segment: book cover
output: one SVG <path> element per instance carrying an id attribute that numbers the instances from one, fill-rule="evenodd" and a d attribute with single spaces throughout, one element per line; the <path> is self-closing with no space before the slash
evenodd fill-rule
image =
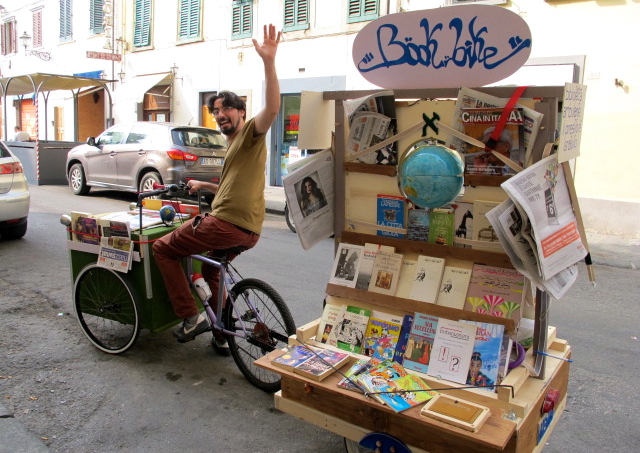
<path id="1" fill-rule="evenodd" d="M 478 264 L 474 264 L 468 289 L 464 309 L 470 311 L 514 320 L 518 324 L 521 318 L 521 308 L 523 299 L 525 282 L 524 276 L 518 270 Z"/>
<path id="2" fill-rule="evenodd" d="M 364 347 L 363 354 L 369 356 L 381 359 L 392 359 L 399 336 L 402 324 L 402 317 L 384 312 L 379 310 L 374 310 L 371 315 L 368 322 L 365 334 Z"/>
<path id="3" fill-rule="evenodd" d="M 429 237 L 427 242 L 431 244 L 452 246 L 454 242 L 455 220 L 455 216 L 454 212 L 448 209 L 442 209 L 438 208 L 430 211 L 430 226 Z"/>
<path id="4" fill-rule="evenodd" d="M 343 377 L 338 381 L 337 386 L 344 389 L 357 392 L 361 390 L 355 385 L 355 381 L 351 378 L 366 365 L 372 360 L 376 360 L 378 359 L 366 358 L 360 358 L 362 359 L 357 359 L 355 363 L 345 372 Z"/>
<path id="5" fill-rule="evenodd" d="M 454 241 L 454 245 L 458 245 L 465 248 L 471 248 L 471 245 L 464 244 L 457 241 L 458 239 L 465 240 L 472 240 L 473 238 L 474 225 L 473 221 L 474 217 L 473 212 L 473 208 L 474 204 L 469 202 L 457 202 L 453 205 L 454 209 L 454 222 L 455 228 Z"/>
<path id="6" fill-rule="evenodd" d="M 374 394 L 371 396 L 382 404 L 385 404 L 383 399 L 376 392 L 386 391 L 390 389 L 392 380 L 407 375 L 408 373 L 403 366 L 391 360 L 383 360 L 377 365 L 369 368 L 365 371 L 357 373 L 353 376 L 357 385 L 366 391 Z"/>
<path id="7" fill-rule="evenodd" d="M 340 368 L 348 362 L 350 358 L 350 353 L 342 352 L 326 349 L 324 349 L 293 367 L 293 373 L 301 375 L 313 380 L 320 381 L 324 379 Z"/>
<path id="8" fill-rule="evenodd" d="M 376 255 L 380 251 L 395 252 L 395 247 L 371 243 L 365 243 L 356 281 L 356 289 L 368 290 L 371 275 Z"/>
<path id="9" fill-rule="evenodd" d="M 400 336 L 397 342 L 393 360 L 398 363 L 402 364 L 404 360 L 405 354 L 407 348 L 407 344 L 411 329 L 414 319 L 414 315 L 410 314 L 406 314 L 403 319 Z"/>
<path id="10" fill-rule="evenodd" d="M 374 292 L 385 294 L 393 296 L 395 294 L 400 276 L 403 254 L 384 252 L 380 252 L 376 255 L 368 290 Z"/>
<path id="11" fill-rule="evenodd" d="M 291 371 L 295 366 L 300 364 L 314 355 L 312 349 L 319 353 L 319 348 L 314 349 L 308 346 L 296 345 L 296 346 L 288 348 L 279 356 L 271 360 L 271 362 L 274 366 Z"/>
<path id="12" fill-rule="evenodd" d="M 432 352 L 436 332 L 439 321 L 438 317 L 416 312 L 414 318 L 408 337 L 404 357 L 402 364 L 406 369 L 427 373 Z"/>
<path id="13" fill-rule="evenodd" d="M 445 264 L 444 258 L 434 257 L 423 255 L 419 255 L 416 266 L 410 294 L 410 298 L 419 301 L 435 304 L 437 299 Z"/>
<path id="14" fill-rule="evenodd" d="M 327 344 L 329 340 L 332 331 L 338 322 L 341 314 L 342 306 L 341 304 L 335 304 L 327 302 L 324 307 L 316 335 L 316 341 Z"/>
<path id="15" fill-rule="evenodd" d="M 357 385 L 377 401 L 382 404 L 386 404 L 381 392 L 386 392 L 394 390 L 389 379 L 382 375 L 362 374 L 356 378 Z"/>
<path id="16" fill-rule="evenodd" d="M 417 260 L 403 257 L 401 265 L 400 275 L 398 280 L 398 284 L 396 290 L 395 296 L 402 298 L 410 298 L 411 289 L 416 271 Z"/>
<path id="17" fill-rule="evenodd" d="M 485 242 L 493 242 L 491 243 L 500 242 L 493 227 L 486 216 L 487 212 L 488 212 L 500 204 L 499 202 L 480 200 L 476 200 L 473 204 L 473 210 L 474 226 L 475 226 L 472 237 L 473 240 Z"/>
<path id="18" fill-rule="evenodd" d="M 405 217 L 405 198 L 398 196 L 378 194 L 377 197 L 377 225 L 403 229 L 406 228 Z M 377 230 L 377 235 L 382 236 L 398 238 L 403 238 L 406 236 L 402 233 L 381 230 Z"/>
<path id="19" fill-rule="evenodd" d="M 88 213 L 78 212 L 72 211 L 71 213 L 73 236 L 75 241 L 98 245 L 100 242 L 99 231 L 97 221 L 97 219 Z"/>
<path id="20" fill-rule="evenodd" d="M 476 333 L 475 340 L 467 377 L 466 384 L 480 387 L 484 387 L 491 392 L 495 391 L 493 385 L 498 384 L 501 352 L 504 335 L 504 326 L 490 323 L 471 321 L 463 321 L 464 322 L 476 326 Z"/>
<path id="21" fill-rule="evenodd" d="M 426 209 L 419 209 L 416 208 L 408 210 L 407 233 L 407 239 L 411 240 L 427 242 L 429 235 L 429 224 L 430 212 Z"/>
<path id="22" fill-rule="evenodd" d="M 361 259 L 363 255 L 364 246 L 344 243 L 340 243 L 336 252 L 334 263 L 329 283 L 355 288 L 357 280 L 357 276 Z"/>
<path id="23" fill-rule="evenodd" d="M 432 354 L 427 373 L 432 376 L 452 381 L 461 384 L 465 384 L 467 380 L 468 372 L 475 342 L 476 330 L 476 326 L 469 324 L 447 319 L 440 318 L 437 328 L 434 340 Z"/>
<path id="24" fill-rule="evenodd" d="M 496 142 L 493 149 L 498 153 L 512 160 L 523 167 L 525 158 L 524 129 L 524 116 L 521 108 L 514 108 L 510 113 L 503 130 Z M 502 113 L 502 108 L 487 107 L 489 108 L 463 108 L 460 117 L 465 134 L 487 144 Z M 465 169 L 465 174 L 478 175 L 512 175 L 516 172 L 490 152 L 467 143 L 464 151 Z"/>
<path id="25" fill-rule="evenodd" d="M 464 268 L 453 266 L 445 265 L 436 303 L 438 305 L 464 310 L 466 296 L 471 276 L 471 269 Z"/>
<path id="26" fill-rule="evenodd" d="M 351 305 L 345 308 L 341 319 L 337 326 L 336 335 L 337 347 L 355 353 L 361 353 L 363 345 L 365 333 L 369 318 L 371 314 L 371 310 Z"/>
<path id="27" fill-rule="evenodd" d="M 385 393 L 379 395 L 387 405 L 396 412 L 400 412 L 430 400 L 436 393 L 418 376 L 413 374 L 409 374 L 392 380 L 390 386 L 394 391 L 394 393 Z"/>

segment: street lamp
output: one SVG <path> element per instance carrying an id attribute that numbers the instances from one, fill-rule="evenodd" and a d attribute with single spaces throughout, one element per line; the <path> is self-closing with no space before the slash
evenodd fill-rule
<path id="1" fill-rule="evenodd" d="M 126 75 L 123 69 L 121 69 L 121 70 L 118 74 L 119 78 L 122 84 L 124 81 L 124 79 Z"/>
<path id="2" fill-rule="evenodd" d="M 33 55 L 45 61 L 49 61 L 51 58 L 51 54 L 48 52 L 31 50 L 27 51 L 27 48 L 31 42 L 31 36 L 25 31 L 19 38 L 22 46 L 25 48 L 25 56 Z"/>
<path id="3" fill-rule="evenodd" d="M 173 78 L 177 80 L 177 79 L 181 80 L 181 84 L 183 82 L 183 78 L 181 77 L 177 77 L 179 67 L 174 63 L 170 70 L 173 77 Z"/>

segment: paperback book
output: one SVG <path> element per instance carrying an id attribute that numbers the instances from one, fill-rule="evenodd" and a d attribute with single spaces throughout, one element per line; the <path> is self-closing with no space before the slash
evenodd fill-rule
<path id="1" fill-rule="evenodd" d="M 466 384 L 480 387 L 484 387 L 489 391 L 494 392 L 495 388 L 492 386 L 498 383 L 499 377 L 501 352 L 504 335 L 504 325 L 472 321 L 463 321 L 464 322 L 476 326 L 476 336 L 467 377 Z"/>
<path id="2" fill-rule="evenodd" d="M 439 290 L 446 261 L 442 258 L 423 255 L 419 255 L 417 262 L 413 281 L 409 298 L 420 301 L 435 304 L 437 299 Z"/>
<path id="3" fill-rule="evenodd" d="M 376 256 L 379 251 L 391 252 L 391 253 L 395 252 L 395 247 L 371 243 L 365 243 L 356 281 L 356 289 L 368 290 L 372 271 Z"/>
<path id="4" fill-rule="evenodd" d="M 373 360 L 377 360 L 378 359 L 366 358 L 360 358 L 362 359 L 357 359 L 355 363 L 345 372 L 343 377 L 338 381 L 337 386 L 344 389 L 354 391 L 360 391 L 358 387 L 353 383 L 355 382 L 353 378 L 356 373 L 363 369 L 363 367 Z"/>
<path id="5" fill-rule="evenodd" d="M 469 368 L 475 342 L 476 330 L 476 326 L 458 321 L 440 318 L 434 339 L 432 355 L 427 373 L 432 376 L 452 381 L 461 384 L 465 384 L 467 380 Z"/>
<path id="6" fill-rule="evenodd" d="M 406 369 L 427 373 L 432 352 L 436 332 L 439 321 L 438 317 L 417 312 L 416 311 L 408 337 L 404 357 L 402 364 Z"/>
<path id="7" fill-rule="evenodd" d="M 336 337 L 337 347 L 351 352 L 360 354 L 362 351 L 366 329 L 371 314 L 371 310 L 355 306 L 347 306 L 343 312 L 342 318 L 336 328 Z"/>
<path id="8" fill-rule="evenodd" d="M 318 328 L 316 336 L 316 341 L 334 346 L 337 344 L 332 344 L 329 340 L 331 336 L 331 333 L 338 322 L 342 311 L 342 304 L 334 304 L 330 302 L 326 302 Z"/>
<path id="9" fill-rule="evenodd" d="M 402 317 L 391 314 L 378 310 L 374 310 L 369 319 L 365 335 L 363 355 L 371 356 L 382 360 L 387 359 L 392 359 L 399 336 L 402 324 Z"/>
<path id="10" fill-rule="evenodd" d="M 464 309 L 470 311 L 514 320 L 517 326 L 521 318 L 521 308 L 524 294 L 525 280 L 523 275 L 515 269 L 504 268 L 479 264 L 474 264 L 473 267 Z"/>
<path id="11" fill-rule="evenodd" d="M 473 205 L 474 230 L 473 232 L 472 239 L 476 241 L 495 243 L 500 243 L 493 227 L 486 216 L 487 212 L 488 212 L 500 204 L 499 202 L 480 200 L 476 200 Z"/>
<path id="12" fill-rule="evenodd" d="M 406 228 L 405 216 L 405 198 L 397 196 L 378 194 L 377 197 L 377 225 L 395 228 L 404 229 Z M 399 238 L 404 238 L 406 234 L 393 231 L 377 230 L 377 235 L 381 236 Z"/>
<path id="13" fill-rule="evenodd" d="M 416 271 L 417 260 L 403 257 L 401 266 L 400 275 L 398 280 L 398 284 L 396 290 L 395 297 L 404 298 L 410 298 L 411 289 Z"/>
<path id="14" fill-rule="evenodd" d="M 458 240 L 472 240 L 473 236 L 474 226 L 473 203 L 465 202 L 456 202 L 454 206 L 454 222 L 455 228 L 454 241 L 454 245 L 460 246 L 464 248 L 471 248 L 471 245 L 465 244 Z"/>
<path id="15" fill-rule="evenodd" d="M 429 210 L 425 209 L 414 208 L 408 210 L 407 235 L 407 239 L 411 240 L 427 242 L 429 235 L 429 222 L 430 214 Z"/>
<path id="16" fill-rule="evenodd" d="M 346 364 L 351 357 L 349 353 L 325 349 L 313 355 L 301 363 L 293 367 L 293 372 L 313 380 L 320 381 L 324 379 Z"/>
<path id="17" fill-rule="evenodd" d="M 344 243 L 340 243 L 336 252 L 334 263 L 329 283 L 348 287 L 355 288 L 360 264 L 363 255 L 364 247 L 360 245 L 356 245 Z"/>
<path id="18" fill-rule="evenodd" d="M 313 351 L 320 352 L 321 348 L 315 348 L 308 346 L 297 345 L 286 349 L 279 357 L 273 358 L 271 362 L 274 366 L 291 371 L 296 366 L 307 360 L 314 355 Z"/>
<path id="19" fill-rule="evenodd" d="M 464 310 L 465 300 L 469 285 L 471 276 L 471 269 L 445 265 L 436 304 L 442 306 Z"/>
<path id="20" fill-rule="evenodd" d="M 402 254 L 386 252 L 378 252 L 374 264 L 368 290 L 373 292 L 385 294 L 393 296 L 396 292 L 401 271 L 403 255 Z"/>
<path id="21" fill-rule="evenodd" d="M 403 319 L 400 336 L 397 342 L 393 360 L 398 363 L 402 364 L 404 360 L 411 328 L 414 320 L 414 315 L 410 314 L 406 314 Z"/>
<path id="22" fill-rule="evenodd" d="M 419 376 L 412 374 L 408 374 L 405 376 L 394 379 L 390 382 L 390 386 L 392 393 L 384 393 L 379 395 L 386 404 L 395 411 L 400 412 L 411 408 L 430 400 L 436 394 Z"/>
<path id="23" fill-rule="evenodd" d="M 430 222 L 428 243 L 439 245 L 447 245 L 452 246 L 454 242 L 455 222 L 455 215 L 453 211 L 448 209 L 442 209 L 438 208 L 430 211 Z"/>

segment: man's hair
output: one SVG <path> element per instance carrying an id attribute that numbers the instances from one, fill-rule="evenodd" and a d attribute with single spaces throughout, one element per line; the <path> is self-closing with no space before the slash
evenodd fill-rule
<path id="1" fill-rule="evenodd" d="M 223 99 L 222 103 L 223 107 L 232 107 L 245 112 L 242 118 L 246 119 L 246 103 L 241 97 L 234 93 L 229 91 L 222 91 L 213 95 L 208 99 L 207 104 L 208 109 L 211 114 L 213 114 L 214 106 L 215 101 L 219 99 Z"/>

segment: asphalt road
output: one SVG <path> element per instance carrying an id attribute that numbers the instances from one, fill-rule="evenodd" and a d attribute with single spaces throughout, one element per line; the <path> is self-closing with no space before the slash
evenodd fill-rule
<path id="1" fill-rule="evenodd" d="M 74 210 L 97 213 L 126 209 L 135 196 L 97 191 L 88 197 L 74 197 L 65 186 L 33 186 L 29 231 L 22 241 L 0 242 L 0 391 L 2 402 L 26 428 L 48 445 L 52 452 L 227 452 L 343 452 L 342 438 L 275 410 L 272 396 L 249 385 L 231 359 L 216 356 L 205 337 L 186 344 L 177 344 L 169 332 L 142 336 L 130 351 L 120 356 L 108 356 L 89 345 L 72 315 L 70 275 L 64 229 L 59 222 L 60 215 Z M 550 324 L 558 327 L 558 337 L 566 339 L 573 348 L 568 405 L 544 452 L 636 452 L 640 441 L 638 396 L 640 312 L 637 301 L 640 290 L 638 270 L 596 265 L 597 287 L 592 287 L 582 266 L 579 281 L 562 300 L 551 303 Z M 323 294 L 332 262 L 333 241 L 329 238 L 305 253 L 281 216 L 267 215 L 263 237 L 257 247 L 236 260 L 245 275 L 267 280 L 278 290 L 290 306 L 298 326 L 320 316 Z"/>

